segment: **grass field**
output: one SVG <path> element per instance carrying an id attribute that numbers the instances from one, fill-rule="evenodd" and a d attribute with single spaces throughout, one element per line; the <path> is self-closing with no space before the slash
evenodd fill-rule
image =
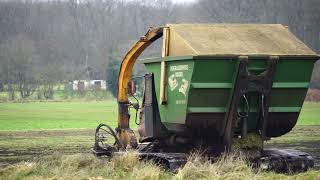
<path id="1" fill-rule="evenodd" d="M 51 102 L 47 103 L 43 102 L 17 103 L 0 103 L 0 130 L 31 130 L 54 129 L 67 129 L 90 128 L 94 128 L 101 123 L 106 123 L 114 127 L 117 125 L 117 106 L 116 101 L 90 101 L 86 102 L 82 101 L 78 102 Z M 136 127 L 134 121 L 132 121 L 132 128 Z"/>
<path id="2" fill-rule="evenodd" d="M 7 167 L 0 171 L 0 179 L 69 179 L 67 180 L 80 179 L 98 180 L 107 179 L 121 179 L 125 180 L 129 179 L 148 180 L 165 180 L 169 179 L 176 180 L 180 180 L 213 179 L 264 179 L 298 179 L 306 179 L 311 180 L 320 178 L 320 174 L 319 171 L 311 170 L 304 173 L 290 175 L 278 174 L 271 172 L 261 171 L 254 169 L 247 165 L 245 160 L 240 156 L 233 155 L 223 156 L 217 161 L 213 163 L 197 155 L 190 157 L 186 165 L 176 173 L 172 173 L 164 170 L 150 161 L 149 162 L 139 161 L 137 157 L 132 153 L 124 154 L 126 155 L 113 157 L 111 160 L 99 159 L 90 154 L 80 154 L 68 155 L 54 154 L 53 156 L 45 157 L 34 162 L 26 162 L 20 163 Z"/>
<path id="3" fill-rule="evenodd" d="M 312 170 L 306 173 L 291 175 L 276 174 L 271 172 L 258 172 L 248 166 L 240 159 L 227 159 L 221 162 L 216 163 L 212 163 L 195 159 L 190 160 L 185 168 L 181 169 L 176 175 L 166 171 L 152 164 L 144 162 L 138 162 L 136 159 L 129 156 L 122 159 L 114 159 L 110 161 L 95 158 L 90 151 L 94 141 L 94 129 L 88 129 L 72 130 L 66 129 L 64 130 L 26 131 L 4 131 L 0 132 L 0 179 L 46 179 L 50 178 L 57 179 L 88 179 L 94 177 L 98 179 L 200 179 L 277 179 L 320 179 L 320 170 Z M 266 147 L 275 147 L 288 148 L 288 147 L 310 153 L 316 158 L 316 163 L 319 163 L 320 133 L 320 126 L 298 126 L 290 133 L 267 143 Z"/>
<path id="4" fill-rule="evenodd" d="M 94 129 L 100 123 L 107 123 L 114 127 L 117 125 L 117 106 L 116 101 L 108 101 L 70 102 L 53 102 L 47 103 L 41 102 L 19 103 L 0 103 L 0 179 L 46 179 L 50 178 L 57 179 L 88 179 L 92 177 L 99 179 L 197 179 L 281 179 L 320 179 L 320 170 L 312 170 L 306 173 L 291 176 L 266 172 L 258 172 L 248 166 L 242 161 L 230 159 L 216 163 L 212 163 L 195 159 L 189 161 L 185 168 L 181 169 L 176 175 L 165 171 L 153 164 L 142 162 L 137 162 L 136 158 L 128 157 L 121 159 L 114 159 L 110 161 L 100 160 L 92 156 L 90 150 L 94 142 Z M 316 169 L 320 169 L 320 104 L 312 103 L 305 103 L 298 121 L 298 125 L 289 133 L 279 138 L 272 139 L 266 143 L 267 149 L 271 147 L 297 149 L 311 154 L 316 159 Z M 135 130 L 137 127 L 132 120 L 131 125 Z"/>
<path id="5" fill-rule="evenodd" d="M 320 125 L 320 103 L 317 103 L 305 102 L 302 109 L 301 113 L 298 120 L 298 125 Z"/>
<path id="6" fill-rule="evenodd" d="M 89 128 L 95 128 L 100 123 L 106 123 L 114 127 L 117 125 L 117 106 L 116 101 L 110 101 L 66 102 L 52 102 L 48 103 L 42 102 L 18 103 L 0 103 L 0 130 L 31 130 L 54 129 L 66 129 Z M 298 125 L 316 125 L 320 124 L 320 103 L 305 103 L 304 105 L 298 121 Z M 137 127 L 132 120 L 131 124 L 133 128 Z"/>

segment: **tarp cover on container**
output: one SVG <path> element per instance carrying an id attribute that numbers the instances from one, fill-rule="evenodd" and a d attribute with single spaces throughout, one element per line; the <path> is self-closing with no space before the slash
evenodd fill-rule
<path id="1" fill-rule="evenodd" d="M 317 55 L 297 38 L 285 27 L 279 24 L 167 24 L 170 30 L 169 35 L 169 56 L 202 55 Z"/>

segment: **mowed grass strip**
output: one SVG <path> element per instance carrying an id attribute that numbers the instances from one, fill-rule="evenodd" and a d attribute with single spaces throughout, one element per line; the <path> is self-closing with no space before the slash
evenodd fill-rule
<path id="1" fill-rule="evenodd" d="M 94 128 L 101 123 L 105 123 L 115 128 L 117 124 L 117 105 L 116 100 L 110 100 L 108 101 L 100 101 L 78 102 L 48 102 L 12 103 L 0 103 L 0 130 L 10 131 L 13 130 L 33 130 L 56 129 L 65 129 Z M 131 122 L 133 127 L 135 127 L 134 120 Z"/>
<path id="2" fill-rule="evenodd" d="M 100 101 L 78 102 L 41 102 L 19 103 L 0 103 L 0 130 L 5 130 L 9 131 L 14 130 L 33 130 L 56 129 L 65 129 L 94 128 L 101 123 L 105 123 L 113 127 L 117 127 L 117 109 L 118 111 L 116 100 L 110 100 L 108 101 Z M 303 107 L 298 121 L 298 125 L 320 125 L 320 103 L 305 103 Z M 131 126 L 134 130 L 137 127 L 134 122 L 134 111 L 132 111 L 132 117 Z"/>
<path id="3" fill-rule="evenodd" d="M 309 102 L 305 102 L 303 106 L 298 120 L 297 125 L 320 125 L 320 103 Z"/>

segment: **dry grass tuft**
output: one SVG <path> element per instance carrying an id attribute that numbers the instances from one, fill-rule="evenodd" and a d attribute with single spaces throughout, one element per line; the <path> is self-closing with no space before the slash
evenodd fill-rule
<path id="1" fill-rule="evenodd" d="M 96 158 L 91 154 L 78 154 L 70 155 L 56 154 L 42 158 L 34 162 L 23 162 L 12 165 L 0 170 L 0 179 L 85 179 L 95 180 L 110 179 L 150 179 L 154 180 L 169 179 L 176 179 L 180 180 L 187 179 L 320 179 L 320 171 L 316 171 L 314 170 L 291 176 L 269 172 L 256 171 L 246 164 L 244 156 L 237 154 L 233 154 L 223 155 L 214 162 L 205 157 L 201 156 L 199 153 L 195 153 L 190 156 L 186 165 L 175 174 L 165 171 L 153 163 L 149 162 L 140 161 L 134 153 L 130 152 L 122 156 L 117 156 L 109 160 Z"/>
<path id="2" fill-rule="evenodd" d="M 137 155 L 132 152 L 127 152 L 129 153 L 126 153 L 122 156 L 116 156 L 111 159 L 111 163 L 113 167 L 113 169 L 119 169 L 129 172 L 127 171 L 132 171 L 134 167 L 138 164 L 139 164 L 139 159 Z"/>
<path id="3" fill-rule="evenodd" d="M 240 179 L 249 177 L 253 177 L 255 174 L 250 166 L 248 166 L 245 160 L 244 156 L 240 155 L 233 154 L 225 155 L 227 154 L 222 155 L 219 159 L 213 162 L 207 158 L 199 156 L 199 154 L 192 154 L 184 168 L 180 169 L 176 176 L 177 179 L 223 179 L 227 178 L 236 179 L 240 178 Z"/>
<path id="4" fill-rule="evenodd" d="M 34 166 L 35 168 L 35 163 L 25 162 L 23 162 L 18 164 L 10 166 L 9 166 L 1 170 L 0 171 L 0 179 L 21 179 L 23 177 L 28 175 L 32 173 Z"/>
<path id="5" fill-rule="evenodd" d="M 122 156 L 116 156 L 111 159 L 111 163 L 113 168 L 116 173 L 116 178 L 141 179 L 152 179 L 154 180 L 159 179 L 163 179 L 164 177 L 165 171 L 158 166 L 153 163 L 154 162 L 149 162 L 139 161 L 139 159 L 136 154 L 132 152 L 128 152 Z"/>

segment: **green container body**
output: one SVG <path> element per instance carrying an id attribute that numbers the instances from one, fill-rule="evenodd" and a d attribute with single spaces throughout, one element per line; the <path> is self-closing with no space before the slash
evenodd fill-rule
<path id="1" fill-rule="evenodd" d="M 201 114 L 221 115 L 222 118 L 227 111 L 229 101 L 233 92 L 234 83 L 238 72 L 239 58 L 230 56 L 182 56 L 174 57 L 171 56 L 163 58 L 152 58 L 142 60 L 146 67 L 148 73 L 154 73 L 156 93 L 161 121 L 169 131 L 177 131 L 176 126 L 187 126 L 187 119 L 193 115 L 197 115 L 192 121 L 201 121 Z M 269 108 L 269 113 L 276 115 L 272 123 L 277 125 L 278 121 L 283 126 L 274 126 L 274 128 L 284 128 L 286 121 L 296 121 L 301 110 L 308 88 L 316 57 L 312 56 L 280 56 L 276 67 L 276 71 L 271 92 L 271 100 Z M 254 130 L 258 122 L 258 103 L 260 96 L 254 93 L 250 93 L 248 99 L 250 107 L 248 126 L 248 131 Z M 268 56 L 250 56 L 248 62 L 248 69 L 251 74 L 259 74 L 266 70 L 268 62 Z M 166 61 L 166 89 L 167 103 L 163 105 L 159 102 L 160 90 L 160 68 L 161 61 Z M 287 129 L 275 134 L 269 136 L 277 137 L 285 133 L 293 127 L 288 127 Z M 281 114 L 290 114 L 294 114 L 293 120 L 282 118 Z M 224 119 L 218 118 L 211 121 L 220 121 Z M 215 118 L 220 116 L 211 116 Z M 210 123 L 210 118 L 207 123 Z"/>

